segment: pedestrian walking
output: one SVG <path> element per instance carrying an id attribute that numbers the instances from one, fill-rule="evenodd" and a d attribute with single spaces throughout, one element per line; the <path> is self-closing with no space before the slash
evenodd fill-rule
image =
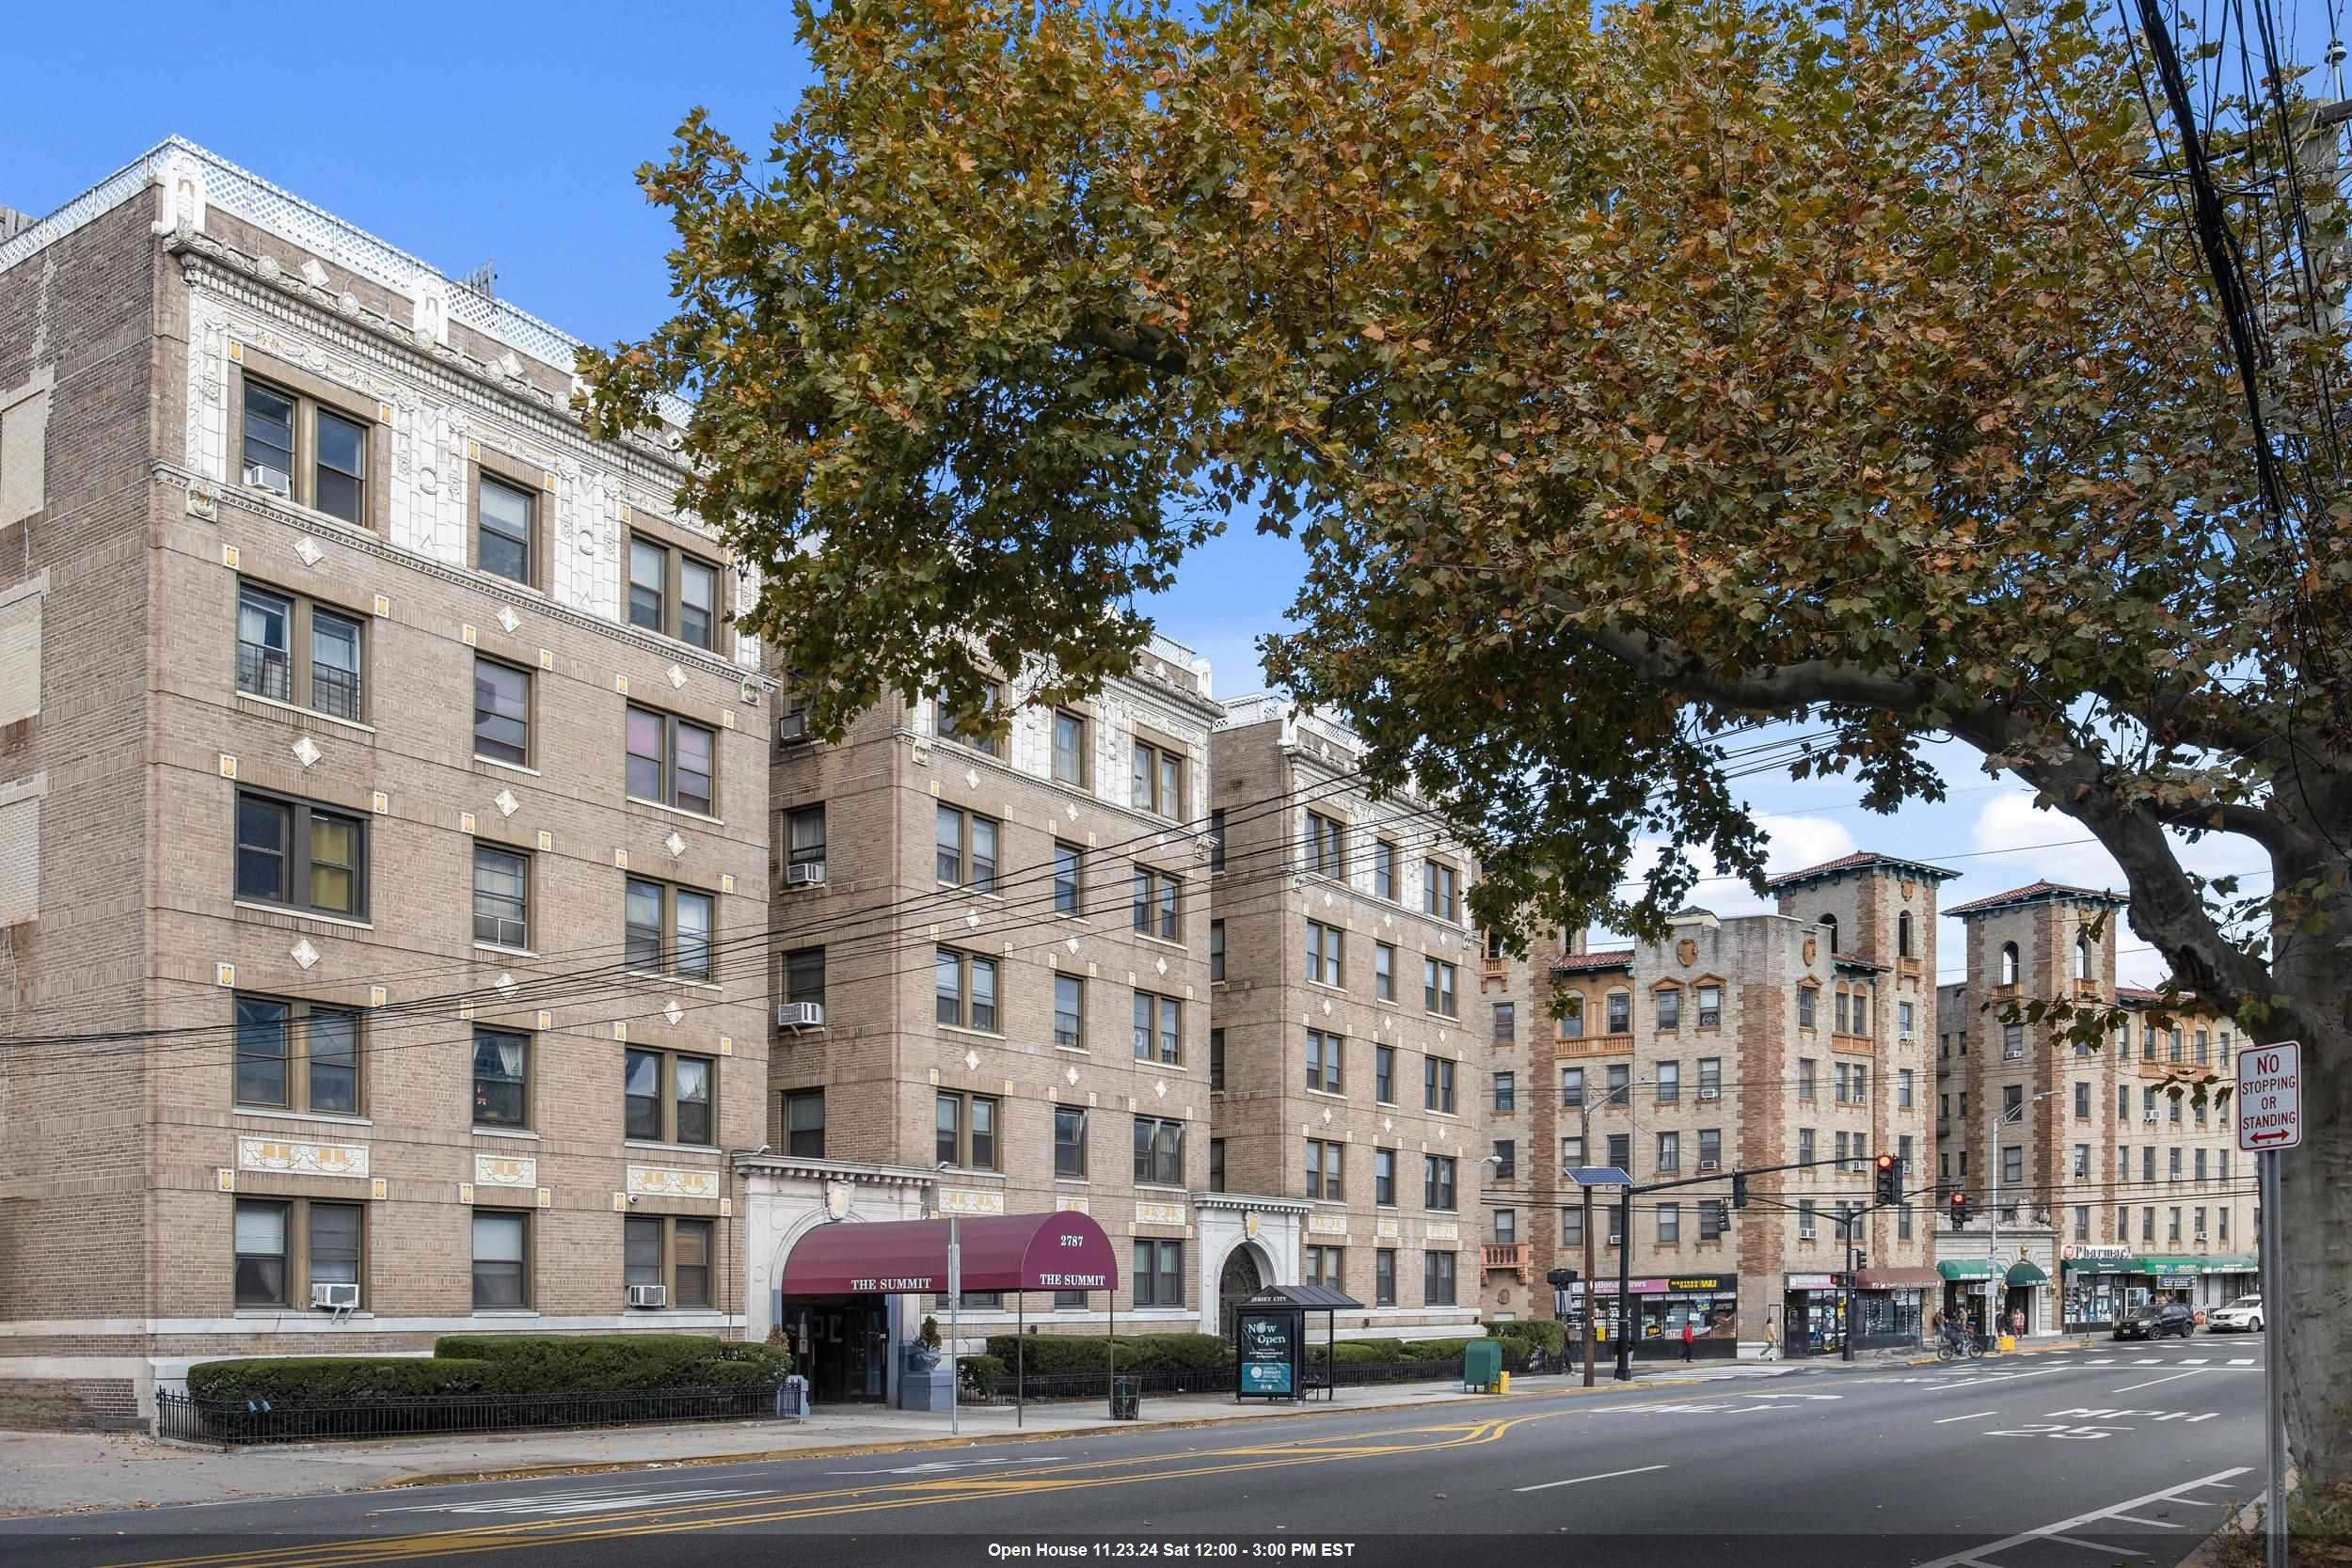
<path id="1" fill-rule="evenodd" d="M 1681 1330 L 1682 1360 L 1687 1363 L 1693 1361 L 1694 1333 L 1692 1320 L 1686 1318 Z"/>

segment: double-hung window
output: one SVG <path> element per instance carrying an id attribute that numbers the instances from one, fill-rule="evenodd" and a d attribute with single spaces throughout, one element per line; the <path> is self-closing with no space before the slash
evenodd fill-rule
<path id="1" fill-rule="evenodd" d="M 1431 1211 L 1451 1212 L 1456 1209 L 1456 1159 L 1451 1156 L 1424 1155 L 1424 1207 Z"/>
<path id="2" fill-rule="evenodd" d="M 300 1199 L 240 1198 L 233 1208 L 233 1299 L 237 1307 L 308 1307 L 312 1285 L 360 1283 L 362 1206 L 305 1198 Z"/>
<path id="3" fill-rule="evenodd" d="M 1342 1036 L 1311 1028 L 1306 1034 L 1306 1074 L 1308 1089 L 1332 1093 L 1342 1092 L 1343 1042 Z"/>
<path id="4" fill-rule="evenodd" d="M 370 527 L 369 463 L 370 423 L 334 409 L 315 400 L 247 377 L 243 384 L 241 448 L 244 482 L 348 523 Z"/>
<path id="5" fill-rule="evenodd" d="M 1396 1206 L 1396 1150 L 1390 1148 L 1376 1147 L 1375 1157 L 1375 1201 L 1377 1206 L 1391 1207 Z"/>
<path id="6" fill-rule="evenodd" d="M 476 500 L 475 563 L 480 570 L 527 585 L 534 584 L 539 508 L 539 494 L 484 471 L 479 475 Z"/>
<path id="7" fill-rule="evenodd" d="M 1055 1012 L 1054 1017 L 1054 1045 L 1069 1049 L 1082 1049 L 1084 1045 L 1084 980 L 1081 976 L 1057 974 L 1054 977 Z"/>
<path id="8" fill-rule="evenodd" d="M 1344 1145 L 1337 1141 L 1311 1139 L 1306 1142 L 1306 1196 L 1313 1200 L 1340 1201 L 1343 1199 L 1343 1171 Z"/>
<path id="9" fill-rule="evenodd" d="M 624 1218 L 624 1286 L 662 1286 L 669 1308 L 707 1308 L 712 1306 L 713 1221 L 672 1216 L 630 1215 Z"/>
<path id="10" fill-rule="evenodd" d="M 1343 986 L 1343 933 L 1339 927 L 1313 920 L 1307 922 L 1306 943 L 1306 976 L 1309 981 L 1337 987 Z"/>
<path id="11" fill-rule="evenodd" d="M 1184 1148 L 1185 1125 L 1182 1120 L 1138 1116 L 1134 1118 L 1133 1148 L 1134 1164 L 1133 1179 L 1137 1183 L 1176 1187 L 1184 1182 Z"/>
<path id="12" fill-rule="evenodd" d="M 1057 710 L 1052 717 L 1051 776 L 1056 783 L 1083 788 L 1088 784 L 1088 724 L 1084 716 L 1066 710 Z"/>
<path id="13" fill-rule="evenodd" d="M 933 694 L 936 736 L 993 756 L 1000 753 L 999 738 L 989 732 L 992 717 L 1005 705 L 1006 694 L 1001 686 L 992 683 L 985 689 L 979 713 L 969 714 L 956 707 L 943 691 Z"/>
<path id="14" fill-rule="evenodd" d="M 358 1056 L 359 1021 L 357 1011 L 314 1004 L 239 994 L 234 1000 L 236 1064 L 234 1092 L 236 1105 L 336 1115 L 357 1115 L 360 1105 Z"/>
<path id="15" fill-rule="evenodd" d="M 935 1101 L 935 1160 L 955 1168 L 989 1171 L 999 1169 L 998 1118 L 1001 1102 L 994 1097 L 954 1091 L 940 1091 Z"/>
<path id="16" fill-rule="evenodd" d="M 1054 1108 L 1054 1162 L 1056 1178 L 1084 1180 L 1088 1171 L 1088 1109 L 1083 1106 L 1057 1104 Z"/>
<path id="17" fill-rule="evenodd" d="M 821 1087 L 788 1091 L 783 1096 L 787 1154 L 797 1158 L 823 1158 L 825 1154 L 825 1096 Z"/>
<path id="18" fill-rule="evenodd" d="M 1083 911 L 1082 851 L 1077 846 L 1058 841 L 1054 845 L 1052 878 L 1053 908 L 1057 914 L 1077 915 Z"/>
<path id="19" fill-rule="evenodd" d="M 994 893 L 998 871 L 1000 829 L 996 820 L 944 803 L 935 810 L 935 879 L 944 885 L 965 887 L 977 894 Z"/>
<path id="20" fill-rule="evenodd" d="M 356 722 L 363 719 L 362 623 L 360 617 L 304 597 L 245 582 L 240 586 L 237 689 Z"/>
<path id="21" fill-rule="evenodd" d="M 1397 948 L 1394 944 L 1375 942 L 1374 988 L 1375 997 L 1379 1000 L 1392 1002 L 1396 1000 L 1396 976 Z"/>
<path id="22" fill-rule="evenodd" d="M 1456 992 L 1456 967 L 1454 963 L 1424 956 L 1424 1002 L 1427 1012 L 1449 1018 L 1457 1016 Z"/>
<path id="23" fill-rule="evenodd" d="M 820 879 L 827 863 L 828 831 L 825 806 L 820 802 L 790 810 L 786 814 L 784 837 L 787 868 L 797 868 Z"/>
<path id="24" fill-rule="evenodd" d="M 715 897 L 698 890 L 631 877 L 625 882 L 625 958 L 628 968 L 647 973 L 666 973 L 689 979 L 707 982 L 714 979 L 712 949 Z"/>
<path id="25" fill-rule="evenodd" d="M 525 855 L 491 845 L 476 843 L 473 857 L 472 914 L 474 942 L 526 951 L 530 945 L 529 907 L 529 859 Z"/>
<path id="26" fill-rule="evenodd" d="M 1451 1252 L 1424 1252 L 1424 1307 L 1450 1307 L 1455 1304 L 1457 1254 Z"/>
<path id="27" fill-rule="evenodd" d="M 1214 982 L 1226 980 L 1226 924 L 1223 919 L 1212 920 L 1210 927 L 1209 956 L 1210 979 Z"/>
<path id="28" fill-rule="evenodd" d="M 1134 743 L 1132 751 L 1131 804 L 1168 819 L 1184 818 L 1185 758 L 1182 752 L 1139 739 Z"/>
<path id="29" fill-rule="evenodd" d="M 715 731 L 660 711 L 631 705 L 627 710 L 627 792 L 634 799 L 707 816 L 715 815 Z"/>
<path id="30" fill-rule="evenodd" d="M 1139 1239 L 1133 1243 L 1133 1271 L 1134 1305 L 1137 1307 L 1183 1307 L 1184 1302 L 1183 1242 L 1178 1241 Z"/>
<path id="31" fill-rule="evenodd" d="M 827 951 L 823 945 L 788 950 L 781 956 L 781 999 L 787 1004 L 813 1003 L 822 1007 L 826 1000 Z"/>
<path id="32" fill-rule="evenodd" d="M 625 1053 L 624 1084 L 625 1138 L 705 1147 L 715 1143 L 715 1058 L 633 1047 Z"/>
<path id="33" fill-rule="evenodd" d="M 360 816 L 294 800 L 242 789 L 237 795 L 234 891 L 236 898 L 347 919 L 367 918 L 367 822 Z"/>
<path id="34" fill-rule="evenodd" d="M 530 1037 L 522 1033 L 485 1027 L 473 1031 L 472 1118 L 475 1126 L 520 1130 L 530 1128 Z"/>
<path id="35" fill-rule="evenodd" d="M 1392 902 L 1398 902 L 1397 846 L 1391 841 L 1376 840 L 1374 847 L 1372 870 L 1373 891 L 1377 897 Z"/>
<path id="36" fill-rule="evenodd" d="M 950 948 L 939 948 L 935 957 L 935 1022 L 993 1034 L 1000 1031 L 998 959 Z"/>
<path id="37" fill-rule="evenodd" d="M 1182 1063 L 1183 1003 L 1178 999 L 1137 990 L 1134 993 L 1132 1008 L 1134 1059 L 1173 1065 Z"/>
<path id="38" fill-rule="evenodd" d="M 1429 1055 L 1424 1057 L 1424 1109 L 1452 1115 L 1455 1107 L 1455 1085 L 1456 1063 L 1451 1059 Z"/>
<path id="39" fill-rule="evenodd" d="M 1444 862 L 1430 860 L 1424 862 L 1423 890 L 1425 913 L 1448 922 L 1458 920 L 1458 870 Z"/>
<path id="40" fill-rule="evenodd" d="M 531 1271 L 529 1265 L 529 1215 L 525 1211 L 478 1209 L 471 1212 L 471 1255 L 472 1306 L 477 1309 L 501 1310 L 527 1309 L 532 1302 Z"/>
<path id="41" fill-rule="evenodd" d="M 479 758 L 523 767 L 531 764 L 531 675 L 522 669 L 478 656 L 474 665 L 473 752 Z M 632 752 L 630 788 L 636 793 L 638 766 Z M 636 729 L 632 714 L 632 741 Z"/>
<path id="42" fill-rule="evenodd" d="M 1170 873 L 1137 864 L 1134 872 L 1132 887 L 1132 915 L 1135 931 L 1167 941 L 1181 940 L 1181 880 Z"/>
<path id="43" fill-rule="evenodd" d="M 1378 1104 L 1396 1104 L 1396 1088 L 1395 1076 L 1396 1048 L 1389 1045 L 1375 1044 L 1375 1097 Z"/>
<path id="44" fill-rule="evenodd" d="M 1345 869 L 1343 827 L 1338 819 L 1310 810 L 1307 814 L 1308 849 L 1308 870 L 1327 877 L 1343 878 Z"/>
<path id="45" fill-rule="evenodd" d="M 720 568 L 711 562 L 642 535 L 632 535 L 629 541 L 628 616 L 632 625 L 711 651 L 717 647 L 720 614 Z"/>

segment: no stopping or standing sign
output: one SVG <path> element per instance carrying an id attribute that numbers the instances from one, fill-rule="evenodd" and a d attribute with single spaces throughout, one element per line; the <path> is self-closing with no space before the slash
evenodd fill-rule
<path id="1" fill-rule="evenodd" d="M 2300 1146 L 2300 1042 L 2290 1041 L 2242 1049 L 2237 1053 L 2234 1101 L 2237 1112 L 2237 1142 L 2239 1149 L 2267 1152 Z"/>

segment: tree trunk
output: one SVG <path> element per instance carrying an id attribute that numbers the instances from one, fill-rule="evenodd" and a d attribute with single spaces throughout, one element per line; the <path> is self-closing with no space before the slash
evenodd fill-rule
<path id="1" fill-rule="evenodd" d="M 2280 1215 L 2263 1215 L 2266 1237 L 2280 1242 L 2285 1300 L 2265 1302 L 2269 1354 L 2282 1377 L 2290 1457 L 2306 1491 L 2352 1481 L 2352 976 L 2330 939 L 2307 937 L 2279 941 L 2291 956 L 2277 968 L 2281 989 L 2319 1023 L 2301 1027 L 2303 1144 L 2280 1155 Z M 2276 1027 L 2253 1031 L 2257 1040 L 2287 1037 Z"/>

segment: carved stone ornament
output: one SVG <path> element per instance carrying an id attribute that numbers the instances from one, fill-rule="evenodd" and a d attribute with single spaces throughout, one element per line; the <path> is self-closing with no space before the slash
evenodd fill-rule
<path id="1" fill-rule="evenodd" d="M 1677 942 L 1677 953 L 1678 960 L 1682 966 L 1689 967 L 1694 964 L 1698 947 L 1692 939 L 1686 938 Z"/>

